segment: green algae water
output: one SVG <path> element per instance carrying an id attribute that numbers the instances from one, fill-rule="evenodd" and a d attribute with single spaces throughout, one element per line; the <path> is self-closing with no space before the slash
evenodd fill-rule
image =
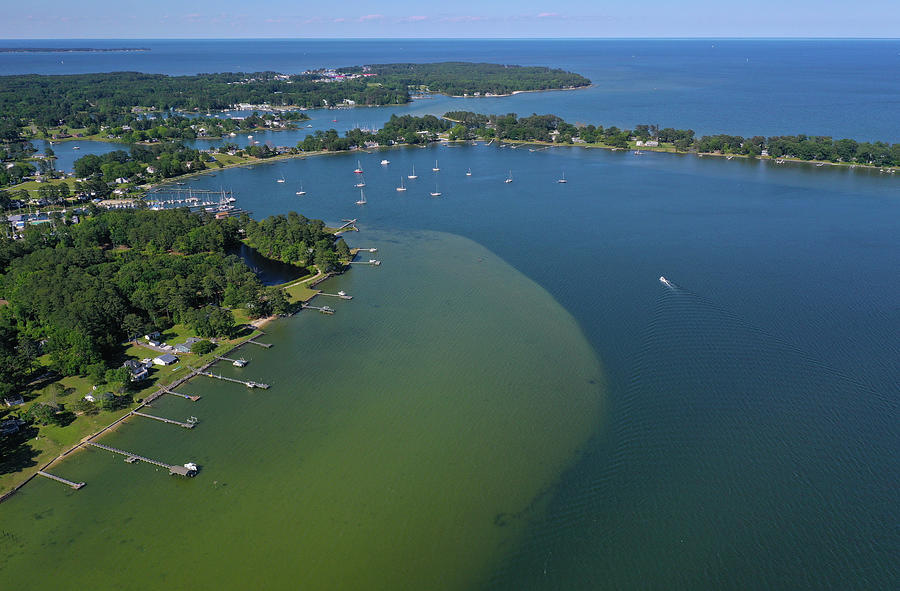
<path id="1" fill-rule="evenodd" d="M 329 291 L 346 290 L 354 300 L 327 302 L 338 311 L 331 317 L 309 311 L 268 325 L 265 340 L 275 345 L 267 350 L 247 345 L 239 353 L 251 361 L 243 370 L 220 363 L 217 372 L 272 384 L 265 392 L 199 377 L 179 389 L 203 397 L 196 403 L 172 396 L 154 403 L 152 413 L 173 418 L 200 417 L 198 428 L 186 430 L 136 417 L 102 440 L 106 444 L 174 464 L 195 461 L 203 467 L 196 479 L 177 479 L 149 464 L 126 465 L 120 456 L 98 449 L 83 450 L 53 469 L 55 473 L 88 482 L 77 493 L 51 481 L 35 481 L 3 505 L 4 562 L 1 575 L 11 588 L 91 588 L 114 589 L 184 588 L 245 589 L 252 582 L 269 589 L 464 589 L 486 578 L 531 520 L 539 518 L 559 476 L 603 422 L 603 375 L 597 358 L 572 317 L 546 291 L 483 248 L 466 239 L 442 233 L 383 234 L 369 231 L 355 240 L 377 248 L 382 267 L 362 267 L 322 285 Z M 50 560 L 53 569 L 36 567 Z"/>
<path id="2" fill-rule="evenodd" d="M 80 451 L 52 471 L 89 484 L 78 493 L 41 478 L 0 506 L 0 581 L 21 588 L 141 589 L 171 587 L 296 589 L 729 589 L 898 589 L 900 402 L 897 397 L 900 320 L 897 179 L 868 170 L 565 148 L 538 151 L 470 145 L 335 155 L 222 171 L 189 180 L 192 187 L 231 189 L 256 218 L 294 210 L 334 225 L 353 217 L 362 231 L 347 236 L 352 246 L 377 248 L 382 267 L 358 266 L 323 287 L 347 291 L 354 300 L 321 299 L 338 311 L 332 318 L 309 312 L 267 326 L 271 350 L 248 346 L 238 353 L 252 360 L 248 368 L 218 367 L 219 372 L 273 384 L 266 392 L 199 378 L 179 390 L 204 396 L 197 404 L 176 397 L 156 402 L 153 413 L 181 420 L 195 414 L 202 422 L 192 432 L 136 417 L 103 442 L 172 463 L 195 461 L 203 467 L 195 480 L 179 480 L 100 450 Z M 368 204 L 357 207 L 356 161 L 366 170 Z M 394 190 L 414 165 L 421 178 Z M 308 195 L 294 195 L 301 178 Z M 442 198 L 429 196 L 438 182 Z"/>

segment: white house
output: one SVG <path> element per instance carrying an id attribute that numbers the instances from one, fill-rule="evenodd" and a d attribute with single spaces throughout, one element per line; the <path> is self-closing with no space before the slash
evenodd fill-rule
<path id="1" fill-rule="evenodd" d="M 178 359 L 175 355 L 169 353 L 165 353 L 154 358 L 153 363 L 157 365 L 167 366 L 172 364 L 177 363 Z"/>

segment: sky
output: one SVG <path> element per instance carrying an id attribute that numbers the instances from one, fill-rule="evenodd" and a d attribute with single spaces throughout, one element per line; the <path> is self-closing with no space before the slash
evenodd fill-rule
<path id="1" fill-rule="evenodd" d="M 396 38 L 711 37 L 898 37 L 900 33 L 900 0 L 869 0 L 859 4 L 833 0 L 535 0 L 460 0 L 433 2 L 422 0 L 342 0 L 337 2 L 274 0 L 140 0 L 31 0 L 24 2 L 5 0 L 0 8 L 0 39 L 105 38 Z"/>

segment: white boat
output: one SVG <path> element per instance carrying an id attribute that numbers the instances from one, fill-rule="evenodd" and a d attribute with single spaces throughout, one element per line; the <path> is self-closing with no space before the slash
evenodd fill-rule
<path id="1" fill-rule="evenodd" d="M 411 174 L 406 177 L 409 179 L 417 179 L 417 174 L 416 176 L 414 166 L 413 164 Z"/>
<path id="2" fill-rule="evenodd" d="M 358 160 L 356 169 L 353 172 L 356 174 L 362 174 L 363 172 L 360 161 Z"/>
<path id="3" fill-rule="evenodd" d="M 567 181 L 565 177 L 565 174 L 564 171 L 561 178 L 557 180 L 557 183 L 567 183 Z"/>
<path id="4" fill-rule="evenodd" d="M 73 146 L 72 150 L 73 149 L 74 150 L 78 150 L 81 148 L 78 146 Z"/>
<path id="5" fill-rule="evenodd" d="M 360 205 L 368 203 L 367 202 L 363 189 L 360 189 L 360 198 L 356 202 L 356 204 Z"/>
<path id="6" fill-rule="evenodd" d="M 504 182 L 507 183 L 512 183 L 513 181 L 511 173 L 511 171 L 510 170 L 507 178 L 506 178 Z"/>
<path id="7" fill-rule="evenodd" d="M 253 139 L 254 136 L 253 135 L 249 135 L 248 134 L 247 139 Z"/>
<path id="8" fill-rule="evenodd" d="M 635 150 L 634 153 L 634 155 L 641 155 L 644 153 L 640 150 Z"/>
<path id="9" fill-rule="evenodd" d="M 284 183 L 286 182 L 283 176 L 281 178 L 276 180 L 276 182 L 280 183 Z"/>
<path id="10" fill-rule="evenodd" d="M 380 163 L 381 165 L 386 166 L 390 164 L 390 161 L 386 159 L 383 159 Z"/>
<path id="11" fill-rule="evenodd" d="M 360 188 L 365 187 L 366 185 L 365 180 L 361 178 L 359 182 L 355 184 L 355 187 Z"/>
<path id="12" fill-rule="evenodd" d="M 346 294 L 346 292 L 344 291 L 339 291 L 336 293 L 340 296 L 345 296 Z"/>
<path id="13" fill-rule="evenodd" d="M 199 468 L 197 464 L 193 462 L 188 462 L 183 465 L 185 469 L 186 468 L 191 471 L 196 472 L 200 469 Z"/>
<path id="14" fill-rule="evenodd" d="M 307 128 L 311 128 L 314 127 L 310 124 L 307 124 L 306 127 Z"/>
<path id="15" fill-rule="evenodd" d="M 438 188 L 437 184 L 436 182 L 435 189 L 435 190 L 429 194 L 433 197 L 437 197 L 442 195 Z"/>
<path id="16" fill-rule="evenodd" d="M 301 196 L 306 194 L 306 193 L 303 189 L 302 183 L 301 181 L 300 188 L 296 193 L 296 195 Z"/>
<path id="17" fill-rule="evenodd" d="M 439 171 L 440 169 L 438 166 L 438 162 L 439 161 L 435 160 L 435 164 L 432 170 L 435 172 Z"/>
<path id="18" fill-rule="evenodd" d="M 466 176 L 472 176 L 471 168 L 469 168 L 466 173 Z"/>
<path id="19" fill-rule="evenodd" d="M 246 366 L 247 365 L 247 361 L 242 358 L 238 358 L 240 359 L 236 359 L 232 362 L 233 366 L 241 368 Z"/>
<path id="20" fill-rule="evenodd" d="M 401 175 L 401 185 L 395 189 L 397 190 L 395 191 L 402 192 L 403 192 L 407 190 L 403 182 L 403 178 Z"/>
<path id="21" fill-rule="evenodd" d="M 662 275 L 659 279 L 660 282 L 668 287 L 673 287 L 670 281 L 668 280 L 663 276 Z"/>

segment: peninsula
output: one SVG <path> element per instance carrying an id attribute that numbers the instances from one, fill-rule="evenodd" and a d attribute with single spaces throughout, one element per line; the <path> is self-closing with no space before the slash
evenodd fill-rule
<path id="1" fill-rule="evenodd" d="M 202 367 L 255 335 L 254 327 L 273 315 L 294 313 L 313 292 L 306 288 L 315 280 L 340 272 L 353 257 L 347 244 L 320 220 L 312 220 L 293 212 L 257 221 L 246 215 L 221 218 L 206 212 L 192 213 L 185 208 L 157 211 L 147 209 L 106 211 L 90 205 L 82 213 L 55 216 L 49 224 L 27 227 L 20 239 L 0 236 L 0 409 L 4 430 L 0 435 L 0 496 L 62 451 L 134 409 L 137 404 L 188 374 L 187 366 Z M 233 253 L 242 243 L 257 248 L 258 255 L 296 266 L 301 279 L 282 286 L 263 286 L 255 272 Z"/>

